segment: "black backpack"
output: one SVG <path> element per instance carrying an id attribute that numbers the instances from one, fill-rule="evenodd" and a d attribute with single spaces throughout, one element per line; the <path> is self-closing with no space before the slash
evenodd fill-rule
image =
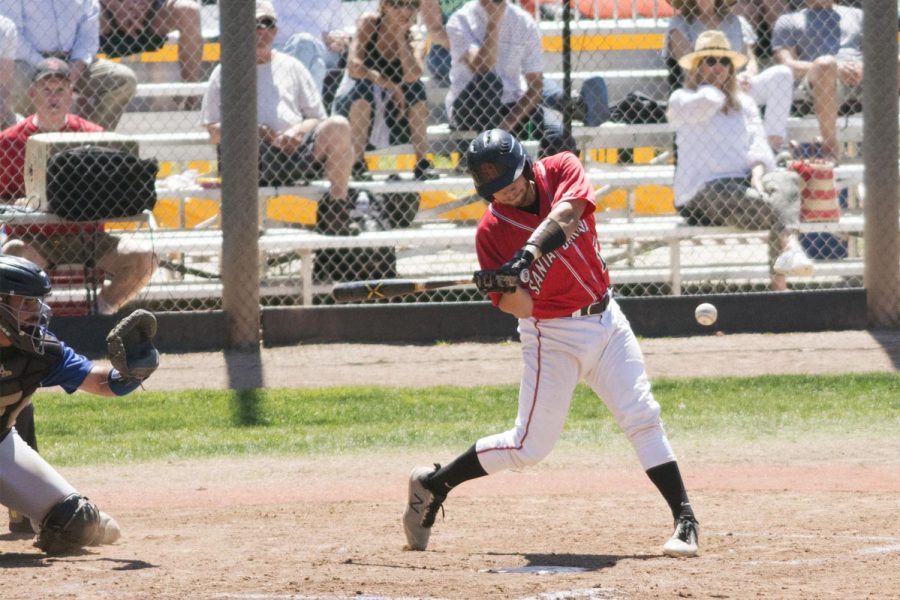
<path id="1" fill-rule="evenodd" d="M 630 92 L 612 108 L 610 121 L 631 124 L 650 124 L 666 122 L 667 102 L 657 100 L 642 92 Z"/>
<path id="2" fill-rule="evenodd" d="M 152 210 L 157 200 L 155 182 L 159 169 L 156 159 L 142 159 L 124 151 L 100 146 L 86 145 L 61 151 L 50 157 L 47 164 L 46 189 L 49 210 L 61 218 L 72 221 L 95 221 L 136 216 L 147 210 Z"/>

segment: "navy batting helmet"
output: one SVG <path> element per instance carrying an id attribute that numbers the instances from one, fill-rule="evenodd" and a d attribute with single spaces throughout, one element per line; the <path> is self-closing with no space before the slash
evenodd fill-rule
<path id="1" fill-rule="evenodd" d="M 494 193 L 509 185 L 525 171 L 526 165 L 530 167 L 531 161 L 522 144 L 511 134 L 501 129 L 492 129 L 480 133 L 470 144 L 467 151 L 467 167 L 475 183 L 477 192 L 487 201 L 491 201 Z"/>
<path id="2" fill-rule="evenodd" d="M 43 353 L 43 343 L 50 316 L 50 309 L 43 301 L 43 297 L 50 293 L 51 287 L 48 275 L 39 267 L 30 261 L 16 256 L 0 255 L 0 332 L 16 347 L 29 352 Z"/>

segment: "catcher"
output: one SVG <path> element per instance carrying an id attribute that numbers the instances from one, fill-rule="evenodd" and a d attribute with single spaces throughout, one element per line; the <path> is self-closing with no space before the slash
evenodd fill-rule
<path id="1" fill-rule="evenodd" d="M 47 274 L 27 259 L 4 255 L 0 259 L 0 504 L 29 518 L 38 536 L 34 545 L 48 554 L 65 554 L 79 551 L 85 546 L 114 543 L 120 536 L 120 529 L 116 521 L 79 493 L 51 466 L 21 438 L 14 427 L 18 415 L 30 404 L 32 394 L 40 387 L 61 386 L 68 394 L 80 390 L 103 396 L 122 396 L 134 391 L 158 367 L 159 355 L 152 343 L 156 330 L 156 319 L 150 312 L 137 310 L 117 324 L 107 338 L 112 367 L 101 367 L 77 353 L 47 330 L 51 310 L 43 301 L 51 288 Z"/>

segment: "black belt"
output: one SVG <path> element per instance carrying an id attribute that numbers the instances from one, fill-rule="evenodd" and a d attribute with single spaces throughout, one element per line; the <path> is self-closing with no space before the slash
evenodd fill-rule
<path id="1" fill-rule="evenodd" d="M 588 306 L 582 308 L 573 312 L 569 317 L 577 317 L 594 315 L 603 313 L 608 307 L 610 298 L 610 294 L 607 292 L 601 300 Z"/>

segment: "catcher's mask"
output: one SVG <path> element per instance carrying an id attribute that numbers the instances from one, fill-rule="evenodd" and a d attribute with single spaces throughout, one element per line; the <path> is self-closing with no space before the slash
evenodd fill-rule
<path id="1" fill-rule="evenodd" d="M 3 254 L 0 258 L 0 331 L 16 348 L 43 355 L 46 330 L 51 314 L 49 306 L 42 299 L 50 293 L 51 287 L 47 274 L 35 264 L 23 258 Z"/>
<path id="2" fill-rule="evenodd" d="M 470 144 L 467 151 L 467 167 L 474 181 L 478 194 L 489 202 L 493 200 L 493 194 L 509 185 L 524 173 L 529 177 L 531 173 L 531 160 L 522 144 L 511 134 L 501 129 L 492 129 L 480 133 Z"/>

